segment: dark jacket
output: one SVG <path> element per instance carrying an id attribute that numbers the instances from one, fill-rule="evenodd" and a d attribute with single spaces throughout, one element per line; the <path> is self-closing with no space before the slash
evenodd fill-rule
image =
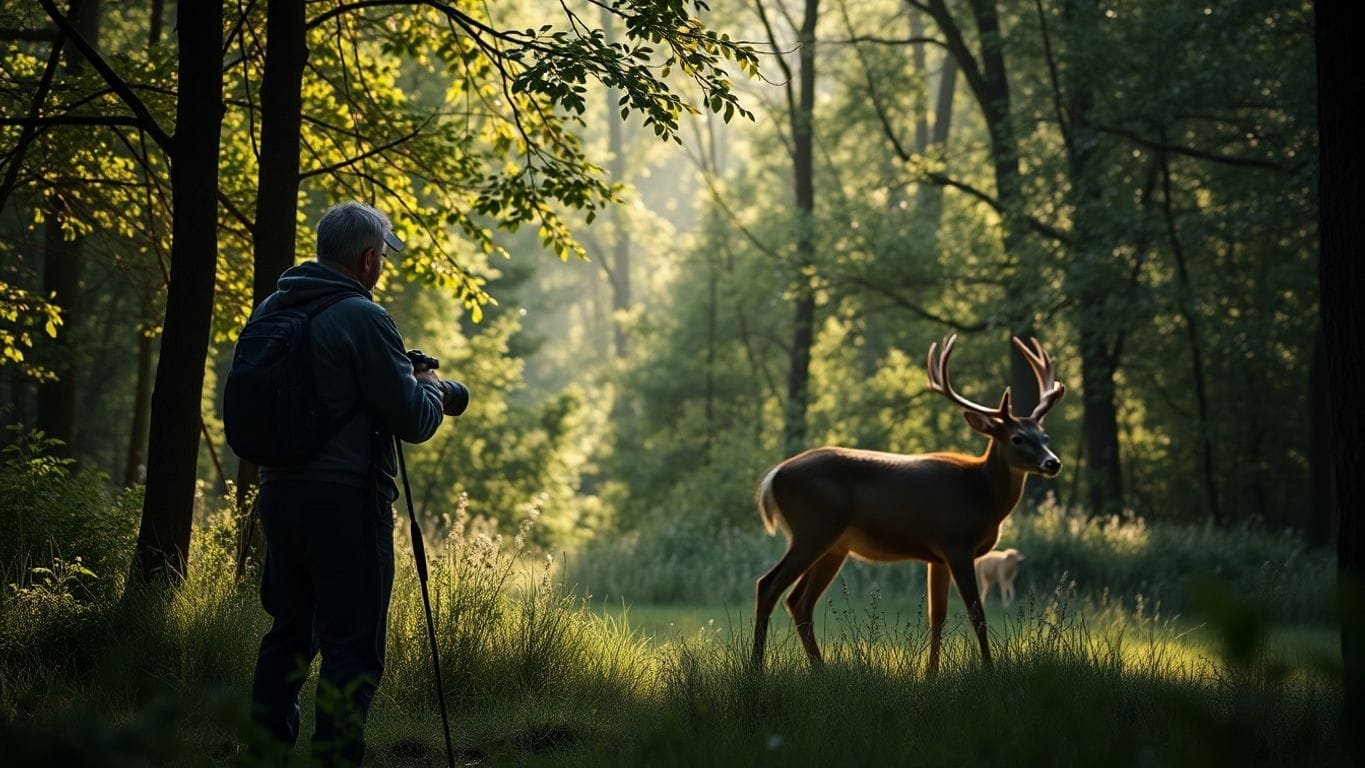
<path id="1" fill-rule="evenodd" d="M 288 269 L 278 281 L 277 291 L 259 305 L 252 316 L 276 307 L 307 304 L 338 293 L 351 293 L 312 318 L 311 326 L 315 389 L 333 418 L 341 418 L 361 405 L 316 455 L 297 467 L 261 469 L 261 484 L 283 479 L 322 481 L 364 488 L 377 485 L 391 501 L 397 498 L 395 458 L 391 436 L 416 444 L 430 438 L 442 422 L 442 394 L 439 387 L 417 382 L 395 322 L 363 286 L 351 277 L 326 263 L 308 262 Z"/>

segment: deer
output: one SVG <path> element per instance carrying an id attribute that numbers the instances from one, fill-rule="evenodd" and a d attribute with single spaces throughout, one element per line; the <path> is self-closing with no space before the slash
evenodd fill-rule
<path id="1" fill-rule="evenodd" d="M 1029 346 L 1014 336 L 1012 342 L 1033 370 L 1039 389 L 1039 402 L 1028 416 L 1012 414 L 1008 387 L 995 408 L 979 404 L 960 395 L 950 384 L 949 361 L 957 338 L 955 333 L 930 346 L 926 363 L 929 390 L 944 396 L 961 409 L 970 428 L 989 440 L 981 456 L 952 452 L 901 454 L 832 446 L 809 449 L 766 470 L 757 486 L 756 501 L 760 518 L 769 536 L 781 529 L 789 544 L 780 561 L 756 581 L 756 616 L 751 665 L 762 669 L 770 615 L 778 599 L 791 587 L 786 604 L 812 666 L 823 663 L 812 623 L 814 608 L 849 556 L 877 564 L 916 559 L 928 563 L 928 609 L 931 636 L 927 674 L 937 674 L 950 583 L 955 581 L 977 636 L 984 667 L 992 666 L 986 620 L 974 569 L 975 558 L 992 550 L 999 537 L 1000 525 L 1016 506 L 1030 474 L 1054 479 L 1061 470 L 1061 462 L 1049 447 L 1042 421 L 1066 390 L 1056 379 L 1054 361 L 1035 337 Z"/>
<path id="2" fill-rule="evenodd" d="M 993 582 L 999 585 L 999 591 L 1002 603 L 1007 607 L 1011 605 L 1015 593 L 1014 582 L 1018 574 L 1019 563 L 1027 558 L 1015 548 L 1009 548 L 1003 551 L 997 550 L 988 552 L 977 559 L 975 565 L 975 572 L 983 606 L 987 598 Z"/>

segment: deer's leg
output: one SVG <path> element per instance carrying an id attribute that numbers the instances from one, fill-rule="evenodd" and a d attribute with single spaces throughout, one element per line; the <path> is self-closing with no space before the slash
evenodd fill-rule
<path id="1" fill-rule="evenodd" d="M 950 559 L 948 565 L 956 582 L 960 596 L 966 606 L 976 632 L 981 650 L 984 665 L 989 668 L 992 663 L 988 641 L 985 614 L 976 583 L 976 578 L 971 557 Z"/>
<path id="2" fill-rule="evenodd" d="M 752 662 L 755 667 L 761 668 L 764 655 L 769 617 L 780 596 L 824 554 L 837 538 L 836 534 L 832 537 L 817 539 L 798 539 L 794 537 L 786 553 L 777 565 L 757 580 L 756 595 L 755 635 L 752 656 Z"/>
<path id="3" fill-rule="evenodd" d="M 1008 580 L 1001 579 L 1000 584 L 1000 592 L 1003 603 L 1007 608 L 1011 605 L 1014 598 L 1014 579 L 1012 574 Z"/>
<path id="4" fill-rule="evenodd" d="M 813 611 L 820 597 L 838 573 L 846 559 L 847 553 L 841 550 L 833 550 L 825 554 L 812 565 L 800 579 L 786 600 L 787 607 L 793 618 L 799 636 L 812 663 L 817 664 L 823 661 L 817 644 L 813 627 Z"/>
<path id="5" fill-rule="evenodd" d="M 928 673 L 933 676 L 938 670 L 942 630 L 947 612 L 949 586 L 952 580 L 950 570 L 946 563 L 932 563 L 928 564 L 928 609 L 931 635 L 928 668 Z"/>

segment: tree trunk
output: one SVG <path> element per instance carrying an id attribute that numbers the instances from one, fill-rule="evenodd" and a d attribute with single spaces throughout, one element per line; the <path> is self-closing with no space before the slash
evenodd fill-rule
<path id="1" fill-rule="evenodd" d="M 58 186 L 45 207 L 45 251 L 43 273 L 43 295 L 53 296 L 62 313 L 63 325 L 59 335 L 50 343 L 49 366 L 58 378 L 39 384 L 36 426 L 50 437 L 61 440 L 63 445 L 57 451 L 70 457 L 75 454 L 77 434 L 77 382 L 80 365 L 79 356 L 82 315 L 81 309 L 84 266 L 84 235 L 78 235 L 68 240 L 63 230 L 64 222 L 74 213 L 66 208 L 64 187 Z M 94 47 L 99 46 L 100 0 L 85 0 L 71 5 L 72 21 L 81 36 Z M 66 73 L 79 76 L 85 65 L 85 59 L 71 44 L 64 49 Z"/>
<path id="2" fill-rule="evenodd" d="M 612 267 L 610 274 L 612 290 L 614 354 L 618 359 L 626 357 L 629 351 L 629 338 L 626 325 L 628 313 L 632 304 L 631 249 L 629 222 L 620 205 L 614 205 L 610 208 L 612 240 Z M 608 131 L 609 175 L 613 183 L 623 183 L 626 173 L 625 150 L 623 133 L 624 125 L 619 115 L 620 89 L 609 86 L 606 90 L 606 114 Z M 601 25 L 608 42 L 615 42 L 614 24 L 615 14 L 605 4 L 601 10 Z"/>
<path id="3" fill-rule="evenodd" d="M 144 291 L 144 312 L 139 331 L 134 403 L 124 477 L 125 487 L 145 481 L 145 448 L 148 437 L 151 398 L 154 369 L 154 340 L 151 334 L 155 321 L 153 314 L 155 288 L 149 284 Z"/>
<path id="4" fill-rule="evenodd" d="M 950 132 L 958 69 L 955 57 L 949 55 L 944 57 L 936 96 L 935 119 L 929 138 L 929 146 L 943 147 Z M 933 240 L 931 252 L 936 252 L 942 215 L 944 187 L 934 184 L 927 184 L 921 186 L 917 207 L 919 218 L 925 223 L 925 235 Z"/>
<path id="5" fill-rule="evenodd" d="M 1215 467 L 1209 408 L 1198 317 L 1193 307 L 1193 290 L 1182 243 L 1176 225 L 1172 197 L 1169 161 L 1162 153 L 1161 166 L 1163 189 L 1163 214 L 1172 251 L 1176 261 L 1180 298 L 1180 309 L 1190 347 L 1192 372 L 1200 441 L 1201 466 L 1210 521 L 1216 525 L 1221 523 L 1221 507 L 1215 475 Z M 1264 499 L 1264 494 L 1256 494 L 1255 498 Z M 1162 131 L 1162 142 L 1166 141 Z"/>
<path id="6" fill-rule="evenodd" d="M 1080 350 L 1082 375 L 1083 427 L 1085 447 L 1089 513 L 1093 516 L 1105 516 L 1122 513 L 1124 499 L 1119 448 L 1114 376 L 1116 368 L 1106 337 L 1092 330 L 1094 326 L 1084 325 L 1080 327 Z"/>
<path id="7" fill-rule="evenodd" d="M 1310 432 L 1309 449 L 1310 496 L 1305 526 L 1310 546 L 1325 547 L 1331 544 L 1336 525 L 1331 460 L 1331 430 L 1332 412 L 1325 360 L 1323 329 L 1320 325 L 1315 334 L 1314 348 L 1309 373 Z"/>
<path id="8" fill-rule="evenodd" d="M 151 0 L 148 39 L 150 46 L 154 47 L 160 45 L 162 32 L 165 0 Z"/>
<path id="9" fill-rule="evenodd" d="M 52 296 L 62 315 L 63 324 L 56 338 L 50 341 L 45 357 L 48 368 L 54 372 L 57 379 L 41 382 L 38 389 L 36 427 L 50 437 L 63 442 L 56 450 L 62 456 L 72 456 L 75 452 L 77 383 L 79 367 L 77 358 L 81 328 L 81 294 L 84 264 L 84 238 L 67 239 L 63 232 L 63 221 L 71 214 L 64 210 L 59 200 L 51 200 L 45 207 L 45 246 L 42 287 L 44 296 Z M 54 194 L 61 195 L 60 189 Z"/>
<path id="10" fill-rule="evenodd" d="M 1333 410 L 1331 443 L 1338 522 L 1338 573 L 1341 603 L 1341 643 L 1344 671 L 1343 722 L 1357 762 L 1365 760 L 1365 730 L 1348 725 L 1365 721 L 1365 526 L 1360 502 L 1365 496 L 1365 389 L 1365 313 L 1359 312 L 1358 299 L 1365 291 L 1365 192 L 1358 181 L 1365 172 L 1365 155 L 1358 138 L 1359 122 L 1353 115 L 1354 107 L 1365 101 L 1365 82 L 1358 74 L 1365 70 L 1365 52 L 1357 38 L 1363 23 L 1359 5 L 1339 2 L 1315 2 L 1318 96 L 1320 241 L 1319 279 L 1320 305 L 1329 395 Z"/>
<path id="11" fill-rule="evenodd" d="M 988 128 L 991 161 L 1001 219 L 1002 244 L 1006 260 L 1006 320 L 1014 335 L 1024 339 L 1034 336 L 1034 295 L 1038 269 L 1037 260 L 1024 236 L 1024 228 L 1019 220 L 1022 212 L 1018 142 L 1010 119 L 1011 98 L 1004 58 L 997 10 L 994 0 L 970 0 L 980 47 L 979 63 L 968 47 L 965 36 L 942 0 L 929 0 L 928 9 L 945 36 L 947 47 L 978 103 Z M 1021 354 L 1011 350 L 1010 385 L 1015 412 L 1030 412 L 1038 401 L 1037 385 L 1031 368 Z M 1029 483 L 1026 487 L 1027 498 L 1036 503 L 1047 490 L 1043 483 Z"/>
<path id="12" fill-rule="evenodd" d="M 815 28 L 818 17 L 818 0 L 806 0 L 802 26 L 799 32 L 799 93 L 796 103 L 790 105 L 790 119 L 793 138 L 793 159 L 795 198 L 797 217 L 797 263 L 802 266 L 796 280 L 793 333 L 784 422 L 784 451 L 788 457 L 806 448 L 806 414 L 808 405 L 810 356 L 814 333 L 815 298 L 811 273 L 815 261 L 813 164 L 815 69 Z"/>
<path id="13" fill-rule="evenodd" d="M 177 14 L 179 74 L 176 127 L 170 160 L 173 212 L 171 266 L 163 336 L 152 401 L 147 484 L 132 574 L 136 580 L 178 585 L 187 573 L 200 429 L 200 402 L 210 331 L 217 258 L 217 203 L 219 143 L 224 109 L 221 64 L 223 9 L 222 0 L 179 5 Z"/>
<path id="14" fill-rule="evenodd" d="M 261 90 L 261 153 L 254 224 L 253 304 L 258 305 L 274 291 L 279 275 L 295 263 L 301 135 L 302 82 L 307 56 L 304 4 L 288 0 L 270 0 L 267 7 L 266 52 Z M 237 573 L 241 577 L 263 543 L 258 521 L 254 515 L 246 515 L 239 522 Z M 236 499 L 238 511 L 245 509 L 248 496 L 259 479 L 259 468 L 246 460 L 238 464 Z"/>
<path id="15" fill-rule="evenodd" d="M 1049 47 L 1049 65 L 1058 71 L 1057 120 L 1062 129 L 1067 158 L 1073 226 L 1066 276 L 1067 291 L 1076 301 L 1075 321 L 1079 329 L 1082 377 L 1083 433 L 1088 474 L 1087 499 L 1090 514 L 1103 517 L 1121 513 L 1125 506 L 1117 413 L 1115 378 L 1119 364 L 1118 348 L 1112 328 L 1121 327 L 1120 312 L 1110 295 L 1121 278 L 1112 258 L 1113 236 L 1103 220 L 1102 190 L 1104 165 L 1101 151 L 1105 139 L 1090 128 L 1094 84 L 1090 72 L 1075 61 L 1063 61 Z M 1097 8 L 1068 1 L 1063 7 L 1063 31 L 1056 39 L 1067 45 L 1069 51 L 1089 45 L 1096 34 Z"/>

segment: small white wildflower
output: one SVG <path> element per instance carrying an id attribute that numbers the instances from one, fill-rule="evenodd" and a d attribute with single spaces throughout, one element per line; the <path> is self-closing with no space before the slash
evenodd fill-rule
<path id="1" fill-rule="evenodd" d="M 769 736 L 767 743 L 767 747 L 770 751 L 774 751 L 781 747 L 783 743 L 782 735 L 774 734 Z"/>

